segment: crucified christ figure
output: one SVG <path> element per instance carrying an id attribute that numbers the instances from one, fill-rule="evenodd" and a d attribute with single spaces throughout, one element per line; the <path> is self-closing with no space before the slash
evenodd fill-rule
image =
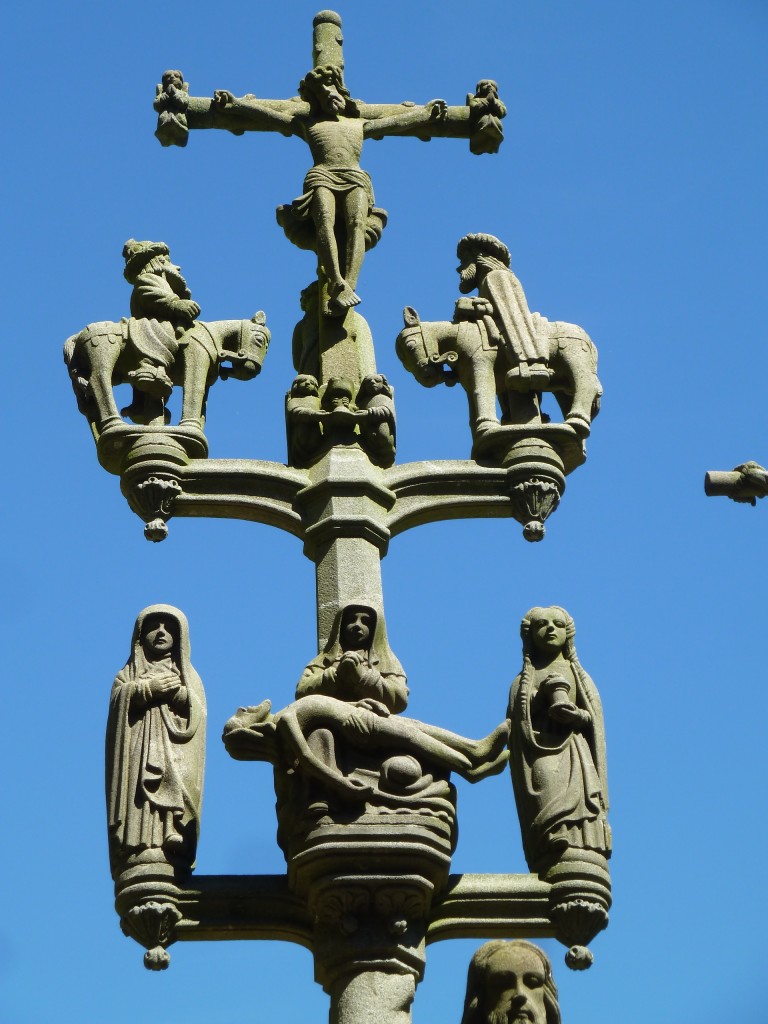
<path id="1" fill-rule="evenodd" d="M 355 290 L 365 251 L 378 240 L 387 214 L 374 208 L 374 194 L 370 176 L 359 166 L 364 139 L 421 130 L 429 137 L 429 128 L 445 120 L 449 110 L 444 100 L 434 100 L 422 106 L 405 106 L 383 116 L 354 101 L 345 85 L 340 67 L 324 64 L 307 73 L 298 87 L 302 102 L 260 100 L 250 94 L 238 99 L 225 89 L 214 92 L 214 105 L 240 125 L 231 130 L 272 130 L 305 139 L 315 163 L 304 179 L 303 194 L 289 205 L 278 208 L 278 219 L 290 240 L 303 247 L 315 249 L 329 295 L 327 312 L 339 316 L 361 301 Z"/>

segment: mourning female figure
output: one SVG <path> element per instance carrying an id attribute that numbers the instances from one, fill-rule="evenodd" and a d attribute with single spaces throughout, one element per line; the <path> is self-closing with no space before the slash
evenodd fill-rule
<path id="1" fill-rule="evenodd" d="M 349 604 L 338 611 L 325 649 L 307 665 L 296 689 L 296 701 L 276 714 L 271 714 L 271 701 L 239 710 L 225 726 L 223 741 L 232 757 L 245 760 L 266 760 L 294 771 L 300 765 L 308 785 L 308 799 L 311 809 L 327 809 L 328 791 L 350 801 L 382 794 L 372 777 L 380 773 L 386 788 L 393 781 L 384 762 L 404 754 L 413 777 L 403 784 L 422 791 L 430 769 L 446 774 L 452 770 L 473 783 L 504 769 L 509 724 L 505 721 L 488 736 L 476 741 L 425 723 L 398 715 L 406 707 L 408 691 L 402 666 L 388 645 L 383 615 L 370 605 Z M 354 773 L 363 767 L 370 771 L 363 779 Z M 361 764 L 367 754 L 372 763 Z"/>
<path id="2" fill-rule="evenodd" d="M 319 693 L 346 701 L 356 702 L 364 700 L 383 704 L 388 712 L 397 713 L 405 710 L 408 693 L 405 674 L 399 661 L 390 648 L 387 640 L 384 616 L 368 605 L 350 604 L 339 610 L 335 617 L 329 639 L 324 650 L 308 664 L 297 686 L 296 699 L 312 694 Z"/>
<path id="3" fill-rule="evenodd" d="M 610 829 L 606 819 L 608 808 L 604 725 L 601 702 L 594 684 L 579 663 L 574 646 L 575 625 L 571 616 L 560 607 L 532 608 L 522 621 L 523 669 L 512 683 L 508 715 L 510 722 L 510 764 L 526 859 L 531 870 L 542 875 L 569 851 L 589 850 L 608 858 L 611 847 Z"/>
<path id="4" fill-rule="evenodd" d="M 129 858 L 155 860 L 157 856 L 181 867 L 192 868 L 195 858 L 204 775 L 206 706 L 202 683 L 190 662 L 189 630 L 186 618 L 177 608 L 158 604 L 142 610 L 135 623 L 129 660 L 114 681 L 111 695 L 106 744 L 106 788 L 111 865 L 115 875 Z"/>

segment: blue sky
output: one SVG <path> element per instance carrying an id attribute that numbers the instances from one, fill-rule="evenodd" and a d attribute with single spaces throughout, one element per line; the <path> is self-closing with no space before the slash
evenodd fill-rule
<path id="1" fill-rule="evenodd" d="M 455 244 L 466 231 L 490 231 L 508 243 L 532 310 L 584 326 L 598 346 L 605 395 L 584 466 L 573 475 L 543 545 L 526 545 L 513 521 L 466 521 L 427 526 L 396 538 L 382 566 L 389 640 L 409 675 L 412 715 L 474 736 L 503 718 L 510 681 L 520 668 L 519 620 L 532 604 L 559 603 L 575 615 L 579 658 L 600 689 L 605 705 L 615 847 L 611 927 L 594 942 L 595 967 L 583 975 L 566 970 L 560 945 L 550 941 L 565 1024 L 764 1020 L 762 925 L 765 918 L 764 558 L 768 511 L 703 497 L 702 474 L 752 458 L 766 463 L 768 336 L 765 318 L 768 6 L 755 0 L 612 3 L 600 0 L 467 4 L 392 0 L 343 6 L 348 87 L 365 100 L 462 101 L 480 77 L 495 77 L 509 109 L 504 146 L 496 157 L 473 157 L 464 142 L 369 141 L 362 161 L 390 218 L 382 243 L 365 261 L 359 287 L 382 369 L 396 387 L 399 462 L 469 456 L 465 398 L 459 389 L 424 390 L 400 367 L 393 350 L 405 303 L 429 319 L 449 319 L 457 292 Z M 165 544 L 149 545 L 113 478 L 99 468 L 85 419 L 78 415 L 60 356 L 62 342 L 87 323 L 126 315 L 129 297 L 119 254 L 127 237 L 167 240 L 208 320 L 266 312 L 274 336 L 263 374 L 253 384 L 221 383 L 211 393 L 207 432 L 212 456 L 285 460 L 283 397 L 292 377 L 290 341 L 300 290 L 313 278 L 312 256 L 291 247 L 274 221 L 274 207 L 297 196 L 309 160 L 303 143 L 272 136 L 195 133 L 186 149 L 163 150 L 154 138 L 153 89 L 165 67 L 181 67 L 197 96 L 219 89 L 289 97 L 310 65 L 312 3 L 161 5 L 139 2 L 15 5 L 5 19 L 4 335 L 10 359 L 4 419 L 6 700 L 1 727 L 4 911 L 0 925 L 0 1021 L 6 1024 L 133 1022 L 139 1015 L 192 1023 L 279 1018 L 287 1024 L 325 1019 L 327 1005 L 306 950 L 275 943 L 177 943 L 168 973 L 145 972 L 139 947 L 122 936 L 112 905 L 103 808 L 103 737 L 111 680 L 126 660 L 134 617 L 148 603 L 176 603 L 191 621 L 192 657 L 209 697 L 208 760 L 198 872 L 281 873 L 270 769 L 229 760 L 217 736 L 236 707 L 269 698 L 283 707 L 315 649 L 313 569 L 295 538 L 261 525 L 213 520 L 177 520 Z M 459 782 L 461 834 L 454 871 L 525 871 L 509 777 L 503 775 L 472 788 Z M 459 1022 L 467 962 L 478 942 L 459 941 L 431 946 L 414 1018 Z"/>

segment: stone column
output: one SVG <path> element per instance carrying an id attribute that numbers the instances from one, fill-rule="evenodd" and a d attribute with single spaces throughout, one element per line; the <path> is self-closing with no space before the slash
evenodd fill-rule
<path id="1" fill-rule="evenodd" d="M 380 561 L 386 551 L 390 539 L 385 516 L 395 502 L 395 495 L 383 482 L 383 472 L 371 464 L 365 453 L 355 446 L 334 448 L 310 470 L 310 484 L 297 495 L 296 502 L 305 524 L 305 552 L 316 564 L 318 649 L 322 650 L 328 638 L 336 611 L 350 603 L 365 603 L 384 613 Z"/>
<path id="2" fill-rule="evenodd" d="M 340 979 L 332 989 L 329 1017 L 330 1024 L 410 1024 L 412 1003 L 415 993 L 416 981 L 412 974 L 394 973 L 382 970 L 365 970 Z"/>

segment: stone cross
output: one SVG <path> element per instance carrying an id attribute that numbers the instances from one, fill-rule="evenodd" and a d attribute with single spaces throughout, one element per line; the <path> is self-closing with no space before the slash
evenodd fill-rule
<path id="1" fill-rule="evenodd" d="M 555 936 L 572 948 L 571 966 L 587 967 L 592 955 L 583 948 L 606 923 L 611 888 L 605 864 L 573 857 L 554 880 L 537 874 L 449 875 L 456 838 L 456 805 L 451 770 L 474 782 L 504 767 L 507 722 L 477 741 L 399 716 L 406 703 L 405 676 L 386 642 L 381 564 L 393 536 L 432 521 L 469 517 L 515 517 L 536 540 L 564 488 L 564 474 L 584 461 L 583 438 L 600 403 L 595 351 L 582 329 L 530 315 L 502 243 L 488 235 L 470 236 L 475 278 L 463 267 L 464 292 L 480 287 L 481 294 L 460 306 L 452 323 L 421 323 L 412 309 L 398 344 L 400 357 L 430 386 L 430 370 L 461 381 L 476 408 L 473 459 L 395 465 L 394 403 L 387 379 L 377 372 L 370 328 L 354 308 L 363 252 L 377 243 L 387 219 L 359 162 L 363 140 L 387 135 L 468 138 L 473 153 L 496 152 L 506 111 L 491 79 L 481 81 L 464 106 L 364 103 L 352 99 L 344 84 L 341 20 L 326 10 L 314 19 L 313 68 L 301 82 L 299 98 L 269 101 L 218 90 L 211 99 L 191 96 L 181 71 L 166 71 L 157 92 L 158 137 L 164 145 L 186 145 L 190 128 L 277 132 L 304 138 L 314 158 L 300 197 L 277 211 L 288 239 L 318 256 L 317 280 L 302 292 L 303 317 L 293 334 L 293 357 L 297 376 L 286 399 L 288 464 L 249 459 L 207 459 L 205 396 L 217 373 L 249 379 L 259 372 L 269 338 L 263 315 L 205 325 L 164 243 L 131 241 L 125 246 L 126 276 L 134 288 L 130 319 L 92 325 L 66 342 L 65 357 L 80 409 L 89 420 L 101 465 L 118 476 L 131 508 L 145 521 L 148 540 L 163 540 L 170 516 L 236 518 L 280 528 L 297 537 L 316 568 L 318 656 L 307 666 L 292 704 L 273 715 L 269 701 L 241 709 L 225 726 L 226 749 L 238 760 L 266 760 L 275 766 L 280 841 L 288 865 L 287 876 L 192 876 L 198 814 L 167 821 L 144 840 L 122 824 L 124 765 L 142 745 L 129 743 L 131 727 L 168 731 L 170 757 L 189 760 L 198 797 L 202 784 L 202 729 L 192 765 L 192 714 L 205 700 L 190 661 L 185 617 L 177 609 L 154 605 L 137 619 L 132 657 L 113 685 L 114 765 L 111 780 L 111 854 L 116 902 L 124 930 L 148 949 L 147 967 L 167 967 L 166 946 L 179 939 L 278 938 L 301 943 L 314 953 L 316 977 L 330 995 L 333 1024 L 379 1019 L 383 1024 L 407 1024 L 416 984 L 423 974 L 426 943 L 453 937 L 504 938 Z M 515 406 L 508 389 L 560 387 L 578 397 L 566 406 L 573 423 L 548 424 L 529 394 Z M 186 389 L 182 423 L 170 427 L 160 403 L 176 382 Z M 520 356 L 518 326 L 496 337 L 501 312 L 530 326 L 530 368 Z M 123 379 L 138 393 L 121 421 L 110 391 Z M 135 691 L 146 705 L 141 723 L 124 713 Z M 340 637 L 343 628 L 374 633 L 367 645 Z M 508 410 L 501 425 L 495 413 L 498 388 Z M 464 372 L 464 352 L 472 350 L 473 377 Z M 512 362 L 495 364 L 505 346 Z M 481 291 L 491 271 L 495 285 Z"/>
<path id="2" fill-rule="evenodd" d="M 373 370 L 373 353 L 369 337 L 346 318 L 346 312 L 361 301 L 355 290 L 365 251 L 376 245 L 386 224 L 386 211 L 374 205 L 373 185 L 359 164 L 364 140 L 407 135 L 427 141 L 435 137 L 468 138 L 473 153 L 497 152 L 502 139 L 501 119 L 507 114 L 492 80 L 482 80 L 463 106 L 449 106 L 440 99 L 427 103 L 371 104 L 352 99 L 344 83 L 341 20 L 333 11 L 322 11 L 313 19 L 313 69 L 301 80 L 298 97 L 282 100 L 256 98 L 252 93 L 237 99 L 229 90 L 216 90 L 212 98 L 190 96 L 181 71 L 166 71 L 154 104 L 159 116 L 156 134 L 162 145 L 187 145 L 189 129 L 226 129 L 239 136 L 249 131 L 278 133 L 303 139 L 308 145 L 314 164 L 305 178 L 302 196 L 277 208 L 278 221 L 293 244 L 316 252 L 318 261 L 320 384 L 340 375 L 359 381 Z"/>

